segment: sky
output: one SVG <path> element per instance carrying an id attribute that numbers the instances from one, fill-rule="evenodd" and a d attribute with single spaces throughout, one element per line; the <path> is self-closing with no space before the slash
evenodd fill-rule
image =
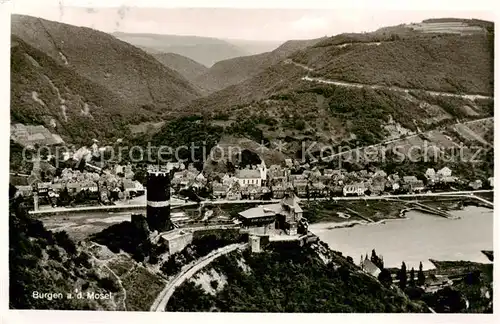
<path id="1" fill-rule="evenodd" d="M 296 1 L 252 2 L 261 8 L 195 8 L 180 8 L 152 0 L 131 1 L 103 0 L 99 1 L 89 0 L 41 0 L 37 2 L 28 0 L 18 0 L 13 2 L 13 13 L 25 14 L 79 26 L 89 27 L 110 33 L 117 31 L 132 33 L 149 33 L 204 36 L 209 37 L 270 41 L 282 41 L 292 39 L 308 39 L 339 34 L 345 32 L 369 32 L 381 27 L 422 21 L 422 19 L 444 17 L 471 18 L 494 20 L 494 15 L 487 8 L 488 1 L 475 0 L 474 7 L 480 11 L 460 5 L 461 1 L 454 1 L 454 6 L 443 6 L 444 0 L 433 6 L 413 7 L 409 8 L 399 5 L 372 5 L 380 2 L 366 2 L 355 0 L 350 0 L 351 7 L 318 8 L 318 3 L 313 0 L 300 2 L 300 8 L 263 8 L 269 4 L 275 3 L 274 7 L 279 6 L 295 7 Z M 204 1 L 203 5 L 221 3 L 221 1 Z M 182 1 L 188 5 L 192 1 Z M 445 8 L 453 8 L 454 11 Z"/>

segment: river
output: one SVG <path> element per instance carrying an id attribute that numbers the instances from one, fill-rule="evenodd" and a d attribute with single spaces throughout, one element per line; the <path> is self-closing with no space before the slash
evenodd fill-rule
<path id="1" fill-rule="evenodd" d="M 403 260 L 409 269 L 413 268 L 417 269 L 421 260 L 425 269 L 435 268 L 428 259 L 456 261 L 461 260 L 485 263 L 490 261 L 481 253 L 481 250 L 493 250 L 493 210 L 484 208 L 470 206 L 462 210 L 449 212 L 459 217 L 458 219 L 449 219 L 414 211 L 406 212 L 406 219 L 387 220 L 382 223 L 371 224 L 340 228 L 330 228 L 334 223 L 321 223 L 309 225 L 309 229 L 330 246 L 331 249 L 342 252 L 346 256 L 351 256 L 355 263 L 359 263 L 361 255 L 368 254 L 369 257 L 374 248 L 378 255 L 383 255 L 385 267 L 400 267 Z"/>

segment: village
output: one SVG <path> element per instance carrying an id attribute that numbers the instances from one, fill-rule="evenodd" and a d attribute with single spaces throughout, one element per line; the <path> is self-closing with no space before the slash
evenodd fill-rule
<path id="1" fill-rule="evenodd" d="M 454 175 L 452 170 L 447 167 L 437 170 L 429 168 L 422 174 L 388 174 L 381 169 L 371 170 L 349 171 L 345 169 L 331 169 L 314 166 L 291 159 L 285 159 L 283 164 L 267 165 L 263 162 L 234 169 L 233 172 L 209 172 L 197 169 L 194 165 L 180 162 L 169 162 L 164 166 L 171 174 L 171 196 L 187 201 L 216 200 L 226 201 L 282 199 L 287 191 L 293 191 L 298 197 L 308 199 L 343 196 L 374 196 L 386 194 L 406 194 L 438 191 L 443 190 L 468 190 L 491 189 L 493 185 L 493 178 L 485 179 L 463 179 Z M 104 152 L 95 142 L 90 149 L 83 147 L 73 152 L 65 152 L 63 167 L 56 168 L 50 162 L 50 156 L 45 160 L 35 160 L 30 175 L 11 175 L 18 190 L 18 195 L 37 197 L 34 208 L 38 210 L 38 205 L 62 206 L 71 205 L 112 205 L 129 201 L 145 194 L 145 171 L 139 166 L 133 163 L 119 164 L 94 165 L 93 158 L 98 157 Z"/>

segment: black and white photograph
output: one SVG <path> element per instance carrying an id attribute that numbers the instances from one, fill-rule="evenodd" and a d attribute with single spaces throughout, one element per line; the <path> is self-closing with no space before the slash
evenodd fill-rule
<path id="1" fill-rule="evenodd" d="M 429 3 L 425 10 L 393 8 L 366 1 L 366 7 L 286 6 L 241 7 L 179 4 L 173 7 L 150 1 L 11 1 L 2 1 L 2 10 L 9 7 L 10 31 L 3 46 L 11 62 L 4 70 L 10 107 L 3 120 L 10 128 L 10 145 L 3 158 L 9 169 L 5 224 L 8 276 L 6 284 L 9 310 L 150 312 L 293 313 L 425 313 L 431 319 L 439 314 L 493 314 L 494 294 L 494 11 L 470 2 L 468 9 Z"/>

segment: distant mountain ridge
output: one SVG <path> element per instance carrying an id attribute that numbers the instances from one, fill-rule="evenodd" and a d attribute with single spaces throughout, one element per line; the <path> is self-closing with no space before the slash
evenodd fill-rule
<path id="1" fill-rule="evenodd" d="M 121 40 L 144 49 L 148 52 L 153 53 L 175 53 L 189 58 L 208 67 L 219 61 L 236 57 L 248 55 L 249 53 L 235 45 L 220 39 L 207 37 L 189 36 L 139 33 L 128 33 L 116 32 L 111 35 Z"/>

